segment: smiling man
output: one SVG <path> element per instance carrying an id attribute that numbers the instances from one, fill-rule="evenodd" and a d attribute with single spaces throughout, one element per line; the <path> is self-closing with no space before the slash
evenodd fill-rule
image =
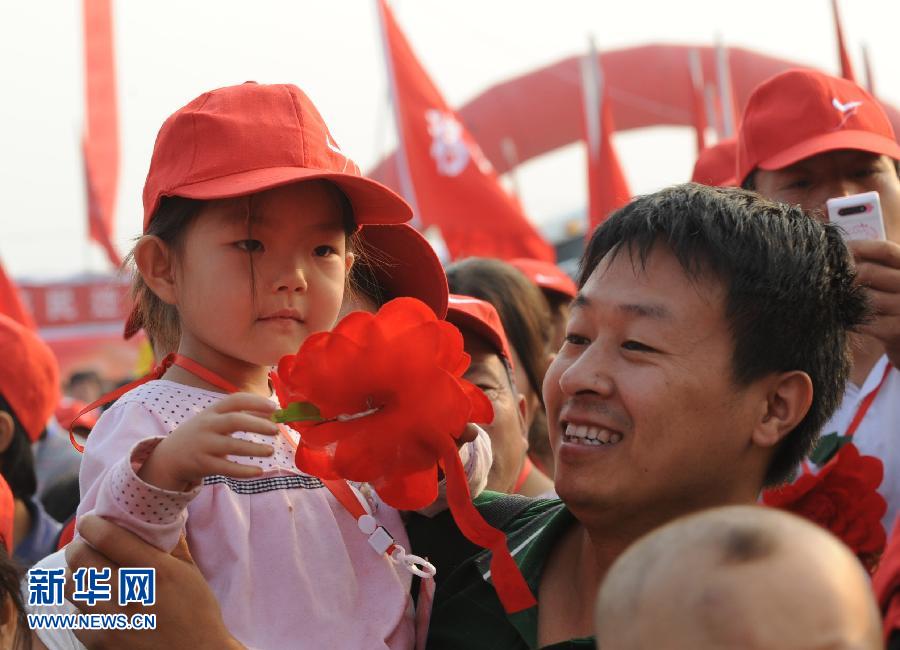
<path id="1" fill-rule="evenodd" d="M 457 649 L 593 648 L 593 608 L 598 587 L 611 564 L 633 542 L 646 533 L 685 514 L 713 506 L 754 503 L 763 486 L 786 479 L 838 403 L 849 369 L 848 331 L 859 325 L 866 312 L 866 301 L 856 283 L 849 256 L 837 230 L 811 219 L 798 208 L 769 202 L 750 192 L 687 184 L 637 199 L 611 216 L 592 236 L 583 260 L 579 287 L 564 345 L 548 371 L 543 388 L 557 470 L 558 500 L 541 500 L 494 509 L 514 498 L 490 494 L 477 500 L 489 521 L 503 528 L 516 561 L 540 605 L 507 616 L 490 582 L 488 552 L 465 552 L 464 541 L 445 512 L 426 524 L 408 525 L 412 547 L 436 563 L 439 571 L 427 647 Z M 116 549 L 135 546 L 126 533 L 95 519 L 82 522 L 84 538 L 117 561 L 157 567 L 158 575 L 179 576 L 183 592 L 203 591 L 189 565 L 178 559 L 142 550 L 122 556 Z M 160 578 L 158 634 L 166 634 L 167 647 L 181 647 L 172 631 L 189 623 L 175 587 Z M 190 612 L 190 626 L 202 626 L 209 647 L 229 647 L 216 612 Z M 109 564 L 83 544 L 68 552 L 69 567 Z"/>
<path id="2" fill-rule="evenodd" d="M 440 580 L 432 617 L 429 648 L 591 648 L 593 604 L 597 588 L 610 565 L 636 538 L 682 515 L 713 506 L 754 503 L 763 486 L 785 480 L 838 403 L 849 369 L 847 334 L 865 315 L 865 299 L 855 285 L 848 252 L 836 230 L 808 218 L 799 208 L 768 202 L 749 192 L 684 185 L 639 198 L 615 214 L 595 232 L 586 251 L 565 343 L 547 373 L 544 391 L 557 470 L 556 488 L 562 502 L 536 502 L 504 525 L 516 559 L 539 601 L 538 608 L 506 616 L 488 580 L 486 554 L 477 554 Z"/>

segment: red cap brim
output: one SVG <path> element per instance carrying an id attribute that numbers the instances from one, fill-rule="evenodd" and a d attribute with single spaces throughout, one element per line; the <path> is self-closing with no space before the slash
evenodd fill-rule
<path id="1" fill-rule="evenodd" d="M 855 130 L 840 130 L 816 136 L 784 150 L 773 156 L 758 163 L 757 167 L 766 170 L 778 170 L 810 157 L 830 151 L 841 150 L 859 150 L 881 155 L 886 155 L 896 160 L 900 160 L 900 145 L 894 140 L 872 132 Z"/>
<path id="2" fill-rule="evenodd" d="M 351 203 L 357 225 L 378 224 L 402 224 L 412 219 L 412 209 L 401 197 L 385 186 L 373 180 L 356 175 L 294 167 L 275 167 L 247 171 L 200 182 L 180 186 L 164 192 L 160 196 L 178 196 L 191 199 L 208 200 L 231 198 L 248 195 L 300 181 L 311 180 L 329 180 L 343 191 Z M 156 202 L 145 212 L 144 225 L 145 231 L 158 206 L 159 197 Z"/>

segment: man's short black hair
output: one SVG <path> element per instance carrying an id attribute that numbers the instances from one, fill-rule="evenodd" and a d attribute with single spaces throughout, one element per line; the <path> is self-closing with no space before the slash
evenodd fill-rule
<path id="1" fill-rule="evenodd" d="M 0 473 L 8 484 L 12 493 L 16 499 L 27 501 L 34 495 L 37 489 L 37 482 L 31 443 L 30 439 L 10 406 L 2 394 L 0 394 L 0 411 L 5 411 L 12 416 L 14 429 L 11 443 L 0 456 Z"/>
<path id="2" fill-rule="evenodd" d="M 814 393 L 808 414 L 779 444 L 765 478 L 767 485 L 788 480 L 841 400 L 850 368 L 848 333 L 863 322 L 868 314 L 866 296 L 855 280 L 855 273 L 848 250 L 835 226 L 818 222 L 796 206 L 771 202 L 750 191 L 710 187 L 689 183 L 638 198 L 616 212 L 594 232 L 582 259 L 578 283 L 581 288 L 602 258 L 609 252 L 632 251 L 643 265 L 654 245 L 661 243 L 671 249 L 689 278 L 710 277 L 720 280 L 726 291 L 725 314 L 734 337 L 733 380 L 743 386 L 772 372 L 803 371 L 811 377 Z"/>

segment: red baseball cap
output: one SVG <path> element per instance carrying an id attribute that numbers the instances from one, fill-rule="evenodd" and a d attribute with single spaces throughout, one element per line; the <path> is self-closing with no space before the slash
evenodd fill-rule
<path id="1" fill-rule="evenodd" d="M 59 370 L 57 361 L 52 351 L 34 332 L 8 317 L 0 314 L 0 393 L 9 405 L 31 441 L 36 441 L 45 428 L 59 400 Z"/>
<path id="2" fill-rule="evenodd" d="M 208 200 L 242 196 L 303 180 L 323 179 L 331 181 L 345 193 L 351 204 L 357 225 L 404 223 L 413 216 L 409 205 L 390 189 L 361 175 L 358 166 L 339 149 L 320 114 L 308 97 L 293 84 L 265 85 L 248 82 L 205 93 L 171 115 L 163 124 L 157 137 L 143 194 L 145 232 L 162 197 L 171 196 Z"/>
<path id="3" fill-rule="evenodd" d="M 737 181 L 741 184 L 754 169 L 776 170 L 823 152 L 846 149 L 867 151 L 900 160 L 900 149 L 888 117 L 877 101 L 869 93 L 853 82 L 808 69 L 792 69 L 775 76 L 760 84 L 752 93 L 745 108 L 738 136 Z"/>
<path id="4" fill-rule="evenodd" d="M 13 545 L 14 515 L 15 510 L 14 497 L 8 484 L 4 478 L 0 475 L 0 539 L 5 547 L 8 555 L 12 556 L 13 550 Z"/>
<path id="5" fill-rule="evenodd" d="M 517 269 L 542 290 L 555 292 L 571 299 L 577 295 L 577 288 L 573 280 L 556 265 L 545 261 L 526 258 L 517 258 L 507 262 Z"/>
<path id="6" fill-rule="evenodd" d="M 707 147 L 700 152 L 694 165 L 691 181 L 713 187 L 732 187 L 738 185 L 735 178 L 737 147 L 737 138 L 727 138 Z"/>
<path id="7" fill-rule="evenodd" d="M 70 397 L 63 397 L 60 401 L 55 411 L 55 417 L 57 422 L 68 431 L 76 427 L 81 427 L 91 430 L 97 423 L 98 417 L 93 414 L 97 411 L 88 412 L 78 417 L 78 415 L 87 405 L 87 403 Z"/>
<path id="8" fill-rule="evenodd" d="M 473 297 L 450 294 L 448 304 L 446 320 L 458 328 L 471 331 L 485 339 L 509 365 L 512 369 L 513 363 L 506 335 L 500 318 L 494 306 L 487 302 Z"/>
<path id="9" fill-rule="evenodd" d="M 360 230 L 359 236 L 369 255 L 373 257 L 370 267 L 376 281 L 388 300 L 399 297 L 411 297 L 419 299 L 430 307 L 439 318 L 443 319 L 447 313 L 449 291 L 445 272 L 430 243 L 412 227 L 405 224 L 391 225 L 367 225 Z"/>

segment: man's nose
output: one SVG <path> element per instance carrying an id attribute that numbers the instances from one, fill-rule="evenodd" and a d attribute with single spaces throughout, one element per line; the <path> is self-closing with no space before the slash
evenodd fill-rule
<path id="1" fill-rule="evenodd" d="M 594 393 L 606 397 L 612 395 L 615 391 L 615 385 L 610 372 L 611 365 L 604 355 L 601 344 L 595 341 L 567 365 L 560 374 L 559 385 L 561 390 L 565 395 L 572 396 L 585 393 Z M 554 363 L 565 363 L 569 361 L 563 357 L 558 357 Z"/>

